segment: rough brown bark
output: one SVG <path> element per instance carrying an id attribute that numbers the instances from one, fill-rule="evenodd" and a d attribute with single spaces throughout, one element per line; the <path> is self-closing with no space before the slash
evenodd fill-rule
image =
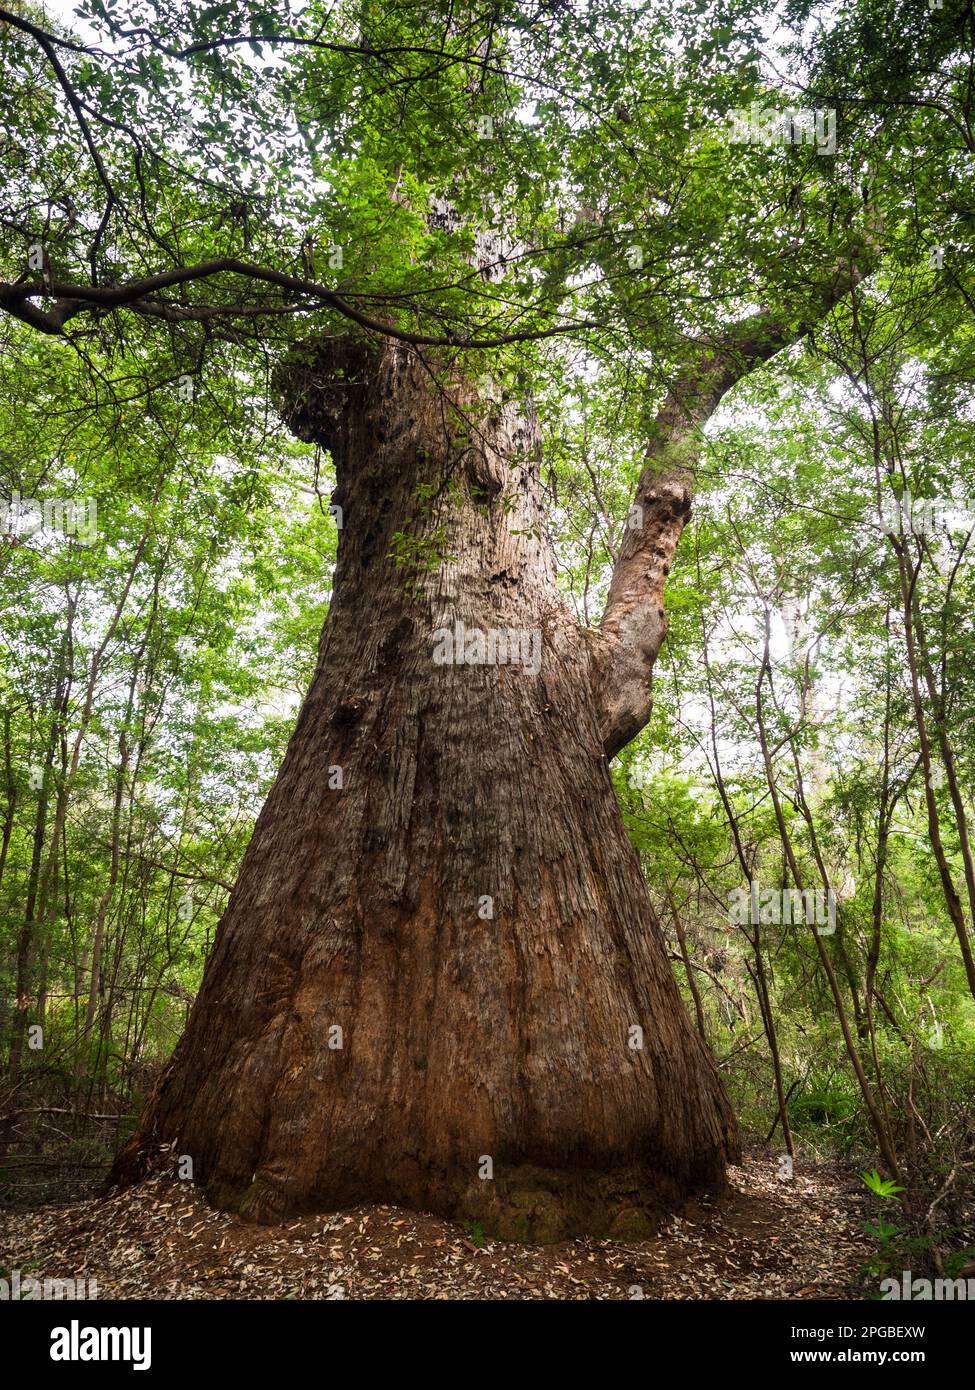
<path id="1" fill-rule="evenodd" d="M 331 606 L 314 679 L 231 896 L 185 1036 L 115 1169 L 116 1181 L 141 1175 L 162 1145 L 194 1159 L 194 1175 L 215 1202 L 262 1221 L 366 1200 L 393 1202 L 475 1221 L 502 1237 L 547 1240 L 576 1234 L 636 1234 L 693 1189 L 720 1186 L 737 1149 L 733 1118 L 711 1059 L 685 1012 L 608 775 L 604 638 L 579 627 L 559 599 L 541 505 L 536 423 L 512 402 L 481 402 L 462 380 L 435 381 L 415 349 L 342 340 L 321 343 L 287 378 L 285 416 L 295 432 L 332 450 L 343 522 Z M 435 664 L 436 633 L 459 622 L 470 632 L 527 634 L 522 664 Z"/>

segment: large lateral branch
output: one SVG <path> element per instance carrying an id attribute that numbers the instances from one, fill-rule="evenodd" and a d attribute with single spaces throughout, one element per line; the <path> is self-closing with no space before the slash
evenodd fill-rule
<path id="1" fill-rule="evenodd" d="M 663 593 L 680 535 L 690 513 L 693 493 L 692 469 L 677 465 L 669 470 L 646 468 L 638 485 L 631 517 L 640 524 L 627 529 L 613 573 L 607 606 L 597 636 L 596 692 L 604 751 L 608 759 L 616 755 L 648 723 L 652 702 L 651 674 L 668 628 Z"/>
<path id="2" fill-rule="evenodd" d="M 647 724 L 652 706 L 651 674 L 668 629 L 663 594 L 680 536 L 691 512 L 696 466 L 703 440 L 702 428 L 726 393 L 753 369 L 805 335 L 861 277 L 854 269 L 842 275 L 824 292 L 820 313 L 797 324 L 784 324 L 766 310 L 752 316 L 734 328 L 720 347 L 703 347 L 697 360 L 684 369 L 672 385 L 650 429 L 646 459 L 612 575 L 605 612 L 595 637 L 594 682 L 605 755 L 611 759 Z"/>

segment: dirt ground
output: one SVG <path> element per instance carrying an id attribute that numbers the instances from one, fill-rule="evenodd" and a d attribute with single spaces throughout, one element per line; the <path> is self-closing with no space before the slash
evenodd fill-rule
<path id="1" fill-rule="evenodd" d="M 0 1214 L 0 1273 L 19 1268 L 22 1277 L 96 1279 L 100 1298 L 227 1299 L 629 1299 L 824 1299 L 856 1296 L 852 1285 L 870 1247 L 861 1227 L 866 1214 L 856 1174 L 835 1164 L 797 1164 L 791 1180 L 780 1178 L 776 1157 L 753 1154 L 730 1172 L 731 1192 L 726 1198 L 697 1201 L 669 1220 L 654 1239 L 633 1244 L 586 1240 L 531 1247 L 484 1240 L 476 1230 L 389 1206 L 359 1207 L 346 1212 L 297 1220 L 282 1227 L 258 1227 L 210 1209 L 192 1185 L 158 1177 L 107 1199 Z"/>

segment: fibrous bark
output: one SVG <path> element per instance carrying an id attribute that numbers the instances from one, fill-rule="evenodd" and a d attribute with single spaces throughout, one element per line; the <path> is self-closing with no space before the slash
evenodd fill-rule
<path id="1" fill-rule="evenodd" d="M 733 1118 L 713 1063 L 684 1009 L 612 787 L 606 756 L 622 714 L 606 702 L 606 653 L 618 650 L 620 628 L 592 634 L 579 627 L 559 599 L 541 505 L 537 426 L 528 407 L 481 398 L 460 378 L 439 380 L 415 349 L 342 340 L 321 343 L 286 376 L 284 414 L 294 432 L 332 451 L 343 523 L 332 600 L 315 676 L 225 913 L 186 1033 L 115 1171 L 117 1180 L 139 1176 L 162 1145 L 193 1158 L 195 1176 L 216 1203 L 260 1220 L 367 1200 L 392 1202 L 477 1221 L 499 1236 L 545 1240 L 584 1233 L 635 1234 L 697 1187 L 720 1187 L 737 1147 Z"/>
<path id="2" fill-rule="evenodd" d="M 281 373 L 283 415 L 294 432 L 332 452 L 343 524 L 331 604 L 312 685 L 231 895 L 185 1035 L 113 1172 L 117 1181 L 139 1177 L 161 1149 L 193 1158 L 194 1175 L 216 1203 L 262 1221 L 364 1201 L 387 1201 L 475 1221 L 502 1237 L 545 1240 L 580 1234 L 638 1234 L 695 1188 L 719 1188 L 738 1150 L 733 1116 L 706 1046 L 688 1019 L 614 794 L 607 761 L 647 723 L 652 669 L 666 632 L 662 589 L 690 506 L 701 427 L 735 381 L 808 330 L 761 312 L 692 353 L 651 424 L 646 463 L 599 630 L 581 629 L 561 602 L 541 503 L 538 429 L 531 410 L 432 367 L 415 347 L 345 338 L 318 341 Z M 860 278 L 852 266 L 822 291 L 822 314 Z"/>

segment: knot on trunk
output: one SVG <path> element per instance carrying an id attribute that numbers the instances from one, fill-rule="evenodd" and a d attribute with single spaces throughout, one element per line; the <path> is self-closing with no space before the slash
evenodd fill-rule
<path id="1" fill-rule="evenodd" d="M 493 500 L 503 491 L 508 477 L 507 465 L 500 455 L 487 444 L 473 448 L 468 455 L 467 465 L 468 475 L 475 493 Z"/>
<path id="2" fill-rule="evenodd" d="M 365 406 L 371 384 L 375 383 L 381 350 L 373 341 L 349 335 L 336 338 L 310 339 L 290 350 L 274 370 L 272 382 L 281 418 L 295 436 L 304 442 L 319 444 L 333 452 L 343 436 L 350 411 Z"/>

